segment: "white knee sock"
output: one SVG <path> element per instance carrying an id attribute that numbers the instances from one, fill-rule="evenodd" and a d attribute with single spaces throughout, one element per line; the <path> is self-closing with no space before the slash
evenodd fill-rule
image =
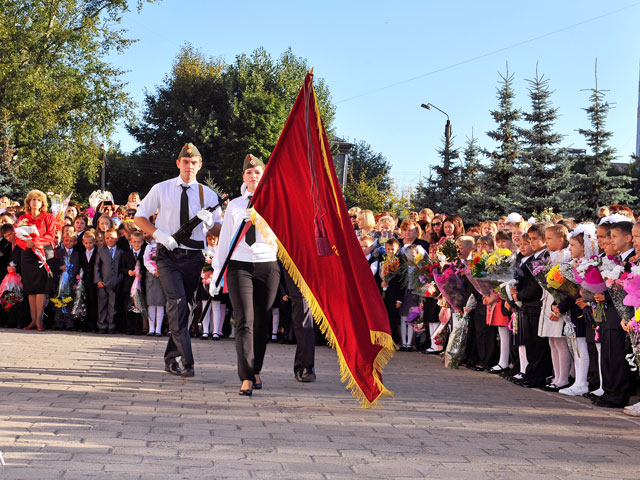
<path id="1" fill-rule="evenodd" d="M 553 338 L 549 336 L 548 341 L 550 348 L 554 375 L 551 383 L 558 385 L 557 384 L 559 368 L 559 362 L 558 351 L 555 343 Z"/>
<path id="2" fill-rule="evenodd" d="M 411 346 L 412 345 L 413 339 L 414 330 L 407 322 L 407 346 Z"/>
<path id="3" fill-rule="evenodd" d="M 522 345 L 521 344 L 518 348 L 519 359 L 520 363 L 520 374 L 524 374 L 528 365 L 528 362 L 526 350 L 526 346 Z"/>
<path id="4" fill-rule="evenodd" d="M 400 319 L 401 336 L 401 340 L 402 346 L 407 346 L 408 344 L 406 339 L 407 337 L 407 321 L 408 317 L 406 316 L 401 316 Z"/>
<path id="5" fill-rule="evenodd" d="M 280 312 L 278 308 L 273 308 L 272 311 L 272 335 L 276 335 L 278 331 L 279 325 L 279 314 Z"/>
<path id="6" fill-rule="evenodd" d="M 209 334 L 210 330 L 210 326 L 212 317 L 212 311 L 213 303 L 212 301 L 209 309 L 204 317 L 202 321 L 202 328 L 203 334 Z M 205 307 L 207 302 L 202 300 L 202 304 L 203 308 Z"/>
<path id="7" fill-rule="evenodd" d="M 600 396 L 604 394 L 603 385 L 603 379 L 601 361 L 601 350 L 602 348 L 601 343 L 596 343 L 596 347 L 598 356 L 598 363 L 600 382 L 599 388 L 593 392 L 596 395 Z"/>
<path id="8" fill-rule="evenodd" d="M 226 306 L 219 301 L 212 301 L 211 308 L 212 308 L 213 324 L 213 333 L 220 335 L 221 333 L 221 320 L 224 316 L 226 310 Z"/>
<path id="9" fill-rule="evenodd" d="M 154 306 L 149 306 L 148 309 L 149 326 L 148 333 L 154 333 L 155 324 L 156 318 L 156 311 Z"/>
<path id="10" fill-rule="evenodd" d="M 572 359 L 567 343 L 566 337 L 553 338 L 556 346 L 558 361 L 558 371 L 556 374 L 557 383 L 555 383 L 558 387 L 568 385 L 569 381 L 569 373 Z"/>
<path id="11" fill-rule="evenodd" d="M 499 368 L 507 368 L 509 365 L 509 354 L 510 350 L 509 335 L 508 327 L 498 327 L 499 336 L 500 340 L 500 358 L 498 364 Z"/>
<path id="12" fill-rule="evenodd" d="M 590 360 L 586 338 L 576 338 L 577 348 L 580 356 L 576 355 L 574 356 L 575 368 L 575 381 L 574 385 L 580 387 L 588 387 L 588 381 L 587 379 Z"/>

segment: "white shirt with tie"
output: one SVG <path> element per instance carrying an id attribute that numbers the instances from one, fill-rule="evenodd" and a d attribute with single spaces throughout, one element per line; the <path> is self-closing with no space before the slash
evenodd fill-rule
<path id="1" fill-rule="evenodd" d="M 155 223 L 155 227 L 171 236 L 178 231 L 181 225 L 180 220 L 180 211 L 182 188 L 186 183 L 179 177 L 155 184 L 141 202 L 137 211 L 136 216 L 149 218 L 158 210 L 158 215 Z M 187 192 L 189 203 L 189 218 L 193 218 L 201 208 L 200 195 L 197 181 L 192 181 Z M 209 188 L 203 185 L 203 192 L 204 208 L 219 204 L 218 195 Z M 192 240 L 205 242 L 206 230 L 203 224 L 202 228 L 196 228 L 191 235 Z M 219 206 L 213 213 L 213 222 L 222 224 L 221 208 Z M 189 248 L 181 245 L 180 248 Z"/>

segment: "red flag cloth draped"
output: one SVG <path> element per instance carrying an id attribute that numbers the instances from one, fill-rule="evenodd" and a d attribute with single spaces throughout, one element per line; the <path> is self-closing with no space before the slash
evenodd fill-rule
<path id="1" fill-rule="evenodd" d="M 370 269 L 354 231 L 335 172 L 328 141 L 320 116 L 313 84 L 313 74 L 308 73 L 253 198 L 253 204 L 256 214 L 252 220 L 263 235 L 269 226 L 277 238 L 279 257 L 308 302 L 314 317 L 331 346 L 336 349 L 341 372 L 341 380 L 364 407 L 372 407 L 382 396 L 393 395 L 382 383 L 382 370 L 395 351 L 385 308 Z"/>

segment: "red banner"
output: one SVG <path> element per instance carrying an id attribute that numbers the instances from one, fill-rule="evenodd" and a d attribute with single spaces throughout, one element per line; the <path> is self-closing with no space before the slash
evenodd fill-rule
<path id="1" fill-rule="evenodd" d="M 264 234 L 265 221 L 277 238 L 279 257 L 309 303 L 315 320 L 331 345 L 337 352 L 341 373 L 341 380 L 364 407 L 372 406 L 383 396 L 392 394 L 383 385 L 381 372 L 384 366 L 392 356 L 395 349 L 384 305 L 351 223 L 334 168 L 327 136 L 322 123 L 313 86 L 313 74 L 308 73 L 253 198 L 253 205 L 257 214 L 254 219 L 257 228 Z"/>

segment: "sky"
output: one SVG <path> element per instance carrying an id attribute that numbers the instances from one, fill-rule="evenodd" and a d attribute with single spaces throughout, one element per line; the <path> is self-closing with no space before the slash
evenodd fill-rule
<path id="1" fill-rule="evenodd" d="M 595 86 L 595 62 L 597 58 L 598 83 L 612 105 L 607 124 L 620 161 L 626 161 L 635 150 L 638 103 L 640 52 L 637 31 L 640 20 L 640 1 L 547 1 L 394 1 L 361 0 L 312 2 L 247 0 L 241 3 L 212 0 L 164 0 L 125 15 L 122 24 L 130 37 L 140 40 L 122 54 L 109 57 L 112 64 L 124 70 L 127 90 L 142 110 L 145 91 L 152 92 L 163 82 L 182 46 L 189 43 L 208 56 L 221 57 L 231 63 L 236 56 L 263 47 L 276 58 L 289 47 L 312 66 L 316 77 L 325 79 L 337 109 L 334 123 L 336 134 L 351 141 L 366 141 L 374 151 L 382 153 L 392 166 L 391 175 L 399 189 L 414 185 L 440 161 L 436 150 L 441 147 L 446 118 L 441 112 L 420 108 L 421 103 L 431 103 L 450 115 L 455 147 L 462 147 L 473 132 L 481 147 L 492 149 L 495 145 L 485 133 L 496 128 L 489 111 L 496 108 L 499 73 L 514 73 L 515 105 L 528 110 L 527 79 L 534 78 L 536 70 L 550 81 L 553 103 L 560 111 L 555 130 L 564 135 L 563 147 L 586 148 L 584 140 L 576 129 L 590 127 L 584 108 L 589 105 L 589 89 Z M 113 138 L 126 151 L 132 151 L 138 144 L 121 126 Z"/>

